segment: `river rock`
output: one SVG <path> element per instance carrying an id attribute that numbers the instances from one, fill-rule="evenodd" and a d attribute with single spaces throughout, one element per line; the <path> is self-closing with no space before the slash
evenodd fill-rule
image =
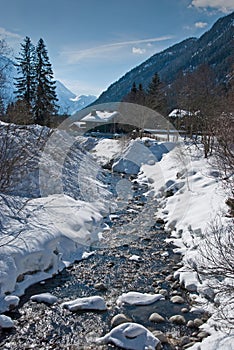
<path id="1" fill-rule="evenodd" d="M 12 319 L 8 316 L 4 315 L 0 315 L 0 328 L 5 329 L 9 329 L 14 327 L 14 323 Z"/>
<path id="2" fill-rule="evenodd" d="M 160 340 L 161 343 L 168 343 L 168 341 L 167 337 L 162 331 L 156 330 L 152 332 L 155 337 Z"/>
<path id="3" fill-rule="evenodd" d="M 199 339 L 202 339 L 207 337 L 211 334 L 205 331 L 202 331 L 198 333 L 197 336 Z"/>
<path id="4" fill-rule="evenodd" d="M 158 293 L 163 295 L 166 296 L 168 295 L 168 291 L 165 289 L 159 289 Z"/>
<path id="5" fill-rule="evenodd" d="M 190 343 L 190 338 L 188 336 L 184 336 L 182 337 L 180 342 L 181 346 L 183 346 L 189 343 Z"/>
<path id="6" fill-rule="evenodd" d="M 20 298 L 17 296 L 11 295 L 9 295 L 4 298 L 4 302 L 9 310 L 11 310 L 18 306 L 19 304 Z"/>
<path id="7" fill-rule="evenodd" d="M 183 313 L 188 313 L 189 311 L 189 309 L 187 308 L 182 308 L 181 311 Z"/>
<path id="8" fill-rule="evenodd" d="M 176 289 L 180 287 L 180 286 L 178 282 L 179 281 L 175 281 L 171 286 L 172 289 Z"/>
<path id="9" fill-rule="evenodd" d="M 197 318 L 195 318 L 193 322 L 194 322 L 194 326 L 198 328 L 203 324 L 203 321 L 201 319 Z"/>
<path id="10" fill-rule="evenodd" d="M 32 300 L 34 302 L 43 303 L 51 305 L 57 302 L 58 300 L 58 298 L 50 293 L 42 293 L 38 294 L 31 296 L 30 300 Z"/>
<path id="11" fill-rule="evenodd" d="M 62 303 L 61 305 L 62 307 L 67 309 L 70 311 L 75 312 L 81 310 L 98 310 L 103 311 L 107 309 L 107 307 L 105 301 L 102 297 L 98 296 L 93 296 L 89 297 L 77 298 L 77 299 Z"/>
<path id="12" fill-rule="evenodd" d="M 128 317 L 123 314 L 118 314 L 114 316 L 111 320 L 111 326 L 114 327 L 115 327 L 123 323 L 129 322 L 133 321 L 132 320 L 128 318 Z"/>
<path id="13" fill-rule="evenodd" d="M 177 290 L 173 290 L 171 293 L 172 296 L 175 296 L 180 295 L 180 297 L 182 293 L 181 292 Z"/>
<path id="14" fill-rule="evenodd" d="M 193 328 L 194 327 L 194 323 L 193 320 L 189 320 L 187 323 L 187 327 L 189 328 Z"/>
<path id="15" fill-rule="evenodd" d="M 168 275 L 165 279 L 167 281 L 173 281 L 174 280 L 174 276 L 172 274 Z"/>
<path id="16" fill-rule="evenodd" d="M 186 320 L 185 320 L 184 316 L 180 315 L 174 315 L 170 317 L 169 320 L 170 322 L 181 325 L 182 324 L 186 324 Z"/>
<path id="17" fill-rule="evenodd" d="M 159 314 L 158 313 L 154 313 L 150 315 L 149 320 L 149 321 L 157 323 L 165 322 L 165 318 Z"/>
<path id="18" fill-rule="evenodd" d="M 181 296 L 177 295 L 176 295 L 172 297 L 171 297 L 170 301 L 173 303 L 182 304 L 185 302 L 183 298 Z"/>
<path id="19" fill-rule="evenodd" d="M 95 284 L 94 287 L 96 289 L 102 291 L 106 291 L 107 289 L 107 287 L 103 284 L 105 283 L 99 282 Z"/>

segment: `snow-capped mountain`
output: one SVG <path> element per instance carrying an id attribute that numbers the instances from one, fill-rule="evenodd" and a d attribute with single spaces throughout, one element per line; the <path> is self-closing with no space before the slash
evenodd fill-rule
<path id="1" fill-rule="evenodd" d="M 58 103 L 59 107 L 60 105 L 59 114 L 66 114 L 71 115 L 80 110 L 84 108 L 93 102 L 97 99 L 97 97 L 92 95 L 83 95 L 77 96 L 68 89 L 64 84 L 57 80 L 56 83 L 56 88 L 57 98 L 59 99 Z"/>
<path id="2" fill-rule="evenodd" d="M 88 105 L 95 101 L 98 97 L 91 95 L 85 95 L 77 96 L 72 92 L 63 84 L 57 80 L 56 83 L 56 91 L 58 100 L 57 104 L 59 107 L 59 114 L 63 115 L 64 114 L 71 115 L 80 110 L 84 108 Z M 9 103 L 14 102 L 15 98 L 14 92 L 15 90 L 14 82 L 14 78 L 17 77 L 17 71 L 13 61 L 3 56 L 0 56 L 0 69 L 4 67 L 4 70 L 6 74 L 7 80 L 3 90 L 1 90 L 1 94 L 3 97 L 6 107 Z"/>

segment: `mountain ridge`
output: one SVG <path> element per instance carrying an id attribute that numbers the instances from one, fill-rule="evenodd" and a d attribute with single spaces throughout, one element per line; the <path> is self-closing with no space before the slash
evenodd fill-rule
<path id="1" fill-rule="evenodd" d="M 126 73 L 119 79 L 110 85 L 91 105 L 112 102 L 119 102 L 131 89 L 133 82 L 137 84 L 142 84 L 144 89 L 147 87 L 155 73 L 158 73 L 162 81 L 168 85 L 172 83 L 180 71 L 192 70 L 202 64 L 206 63 L 212 66 L 218 80 L 222 82 L 229 73 L 234 54 L 233 33 L 234 15 L 234 11 L 232 13 L 218 19 L 211 28 L 198 38 L 192 37 L 183 40 L 158 53 L 155 54 L 139 65 L 135 67 Z"/>

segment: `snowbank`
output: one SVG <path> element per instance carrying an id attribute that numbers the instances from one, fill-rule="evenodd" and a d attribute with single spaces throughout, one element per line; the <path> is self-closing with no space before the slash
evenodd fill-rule
<path id="1" fill-rule="evenodd" d="M 221 215 L 225 226 L 229 220 L 225 216 L 227 209 L 225 204 L 226 196 L 220 182 L 217 171 L 214 171 L 209 161 L 204 158 L 202 151 L 193 145 L 185 145 L 181 144 L 168 153 L 163 155 L 162 160 L 158 163 L 154 165 L 144 164 L 141 168 L 141 172 L 138 177 L 138 181 L 146 182 L 148 180 L 150 187 L 149 195 L 154 195 L 158 201 L 158 207 L 155 214 L 157 218 L 163 219 L 165 225 L 165 229 L 171 235 L 168 241 L 172 241 L 176 247 L 175 251 L 182 254 L 183 267 L 176 271 L 174 275 L 187 290 L 192 293 L 191 297 L 196 302 L 201 303 L 200 308 L 212 314 L 214 313 L 214 308 L 212 302 L 215 292 L 209 285 L 209 277 L 199 276 L 195 270 L 200 257 L 200 253 L 199 248 L 204 245 L 204 241 L 211 223 L 216 221 L 217 215 Z M 233 335 L 228 336 L 224 333 L 215 331 L 221 324 L 214 320 L 212 315 L 207 324 L 203 325 L 201 329 L 205 328 L 211 335 L 200 344 L 194 345 L 191 349 L 201 350 L 232 349 Z M 228 299 L 223 298 L 221 303 L 228 303 Z"/>
<path id="2" fill-rule="evenodd" d="M 98 233 L 102 230 L 102 216 L 101 214 L 104 210 L 103 203 L 86 203 L 82 201 L 74 199 L 64 195 L 55 195 L 42 198 L 34 199 L 28 202 L 26 206 L 21 210 L 21 223 L 19 226 L 19 220 L 13 220 L 6 216 L 7 225 L 6 227 L 5 234 L 1 234 L 0 261 L 1 270 L 0 275 L 0 307 L 1 311 L 6 309 L 4 300 L 4 296 L 8 293 L 13 293 L 17 295 L 22 295 L 28 286 L 41 280 L 49 278 L 76 260 L 81 260 L 84 252 L 88 250 L 91 243 L 97 241 L 98 237 Z M 6 203 L 1 203 L 2 210 L 7 213 Z M 22 199 L 18 199 L 20 203 Z"/>
<path id="3" fill-rule="evenodd" d="M 30 159 L 34 159 L 32 167 L 27 167 L 28 163 L 22 164 L 23 170 L 15 169 L 12 179 L 16 179 L 20 175 L 20 185 L 16 180 L 14 188 L 14 194 L 0 194 L 0 226 L 1 230 L 0 243 L 0 312 L 7 310 L 10 306 L 5 297 L 9 293 L 16 296 L 22 295 L 27 287 L 37 282 L 51 277 L 75 261 L 82 259 L 84 252 L 88 252 L 91 244 L 97 241 L 102 228 L 103 215 L 109 214 L 109 203 L 111 195 L 104 183 L 105 178 L 100 168 L 96 163 L 80 146 L 79 142 L 64 131 L 53 132 L 42 150 L 35 148 L 39 136 L 41 142 L 48 130 L 37 125 L 22 127 L 12 126 L 8 130 L 4 129 L 14 141 L 14 145 L 31 145 Z"/>
<path id="4" fill-rule="evenodd" d="M 142 165 L 147 164 L 153 165 L 158 162 L 162 159 L 163 154 L 168 153 L 174 146 L 175 148 L 175 143 L 169 142 L 156 142 L 152 140 L 147 138 L 131 140 L 127 148 L 121 155 L 117 161 L 113 164 L 112 169 L 113 171 L 122 173 L 131 174 L 138 174 Z"/>

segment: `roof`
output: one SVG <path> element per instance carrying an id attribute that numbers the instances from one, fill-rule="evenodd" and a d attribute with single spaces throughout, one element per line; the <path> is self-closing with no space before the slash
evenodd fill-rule
<path id="1" fill-rule="evenodd" d="M 192 115 L 192 113 L 188 111 L 180 109 L 174 109 L 174 111 L 173 109 L 171 113 L 170 111 L 169 117 L 179 117 L 181 118 L 187 115 Z"/>
<path id="2" fill-rule="evenodd" d="M 114 111 L 93 111 L 81 119 L 81 122 L 93 122 L 98 123 L 98 122 L 102 123 L 111 121 L 114 117 L 118 116 L 118 112 Z"/>

